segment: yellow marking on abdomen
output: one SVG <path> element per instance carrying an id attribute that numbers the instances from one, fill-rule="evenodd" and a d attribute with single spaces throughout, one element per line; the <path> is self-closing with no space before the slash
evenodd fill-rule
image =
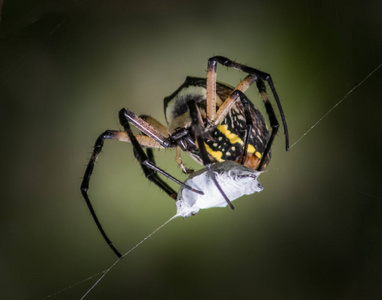
<path id="1" fill-rule="evenodd" d="M 228 125 L 226 124 L 223 125 L 221 124 L 217 126 L 217 129 L 226 136 L 229 140 L 231 144 L 239 143 L 239 144 L 243 145 L 244 143 L 240 138 L 240 137 L 228 130 Z"/>
<path id="2" fill-rule="evenodd" d="M 260 152 L 256 152 L 255 155 L 257 157 L 260 159 L 261 159 L 262 155 Z"/>
<path id="3" fill-rule="evenodd" d="M 228 130 L 228 125 L 226 124 L 223 125 L 221 124 L 217 126 L 217 129 L 226 136 L 229 140 L 231 144 L 240 143 L 238 144 L 244 145 L 244 143 L 242 139 L 240 137 Z M 247 153 L 252 154 L 257 150 L 250 144 L 248 144 L 247 151 Z"/>
<path id="4" fill-rule="evenodd" d="M 207 152 L 219 162 L 223 162 L 224 160 L 222 159 L 223 153 L 220 151 L 215 151 L 210 148 L 205 142 L 204 144 Z"/>
<path id="5" fill-rule="evenodd" d="M 247 153 L 252 154 L 257 150 L 250 144 L 248 144 L 247 151 Z"/>

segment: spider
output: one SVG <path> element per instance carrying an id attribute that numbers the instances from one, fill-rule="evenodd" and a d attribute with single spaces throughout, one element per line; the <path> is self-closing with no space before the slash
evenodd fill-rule
<path id="1" fill-rule="evenodd" d="M 86 169 L 80 189 L 95 222 L 104 239 L 118 257 L 123 257 L 109 239 L 102 227 L 93 208 L 88 195 L 89 182 L 97 159 L 102 149 L 105 140 L 110 139 L 132 144 L 135 157 L 138 161 L 146 177 L 172 198 L 177 200 L 177 193 L 164 181 L 159 177 L 159 173 L 181 185 L 182 189 L 187 189 L 195 193 L 204 193 L 178 180 L 160 168 L 155 163 L 153 148 L 176 148 L 175 160 L 185 174 L 193 173 L 193 170 L 186 168 L 181 159 L 181 151 L 188 152 L 195 160 L 204 165 L 209 175 L 229 206 L 233 209 L 234 207 L 215 178 L 212 168 L 215 164 L 225 161 L 232 161 L 258 171 L 262 171 L 270 161 L 272 143 L 278 131 L 279 124 L 267 94 L 264 80 L 268 83 L 279 110 L 284 130 L 286 150 L 290 149 L 287 126 L 281 104 L 270 75 L 261 71 L 236 62 L 221 56 L 215 56 L 208 59 L 207 72 L 206 78 L 187 77 L 184 83 L 172 94 L 164 99 L 164 110 L 167 126 L 163 125 L 155 119 L 147 115 L 138 115 L 123 107 L 119 112 L 119 120 L 124 130 L 107 130 L 100 135 L 96 141 L 92 155 Z M 224 66 L 236 69 L 249 74 L 235 87 L 216 81 L 216 71 L 218 63 Z M 270 134 L 262 115 L 244 93 L 255 81 L 265 106 L 271 128 Z M 140 130 L 142 134 L 133 134 L 130 124 Z"/>

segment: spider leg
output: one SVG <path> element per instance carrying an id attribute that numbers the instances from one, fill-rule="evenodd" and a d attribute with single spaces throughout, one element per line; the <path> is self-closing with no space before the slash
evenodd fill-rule
<path id="1" fill-rule="evenodd" d="M 206 100 L 206 111 L 207 119 L 212 122 L 214 122 L 216 117 L 216 65 L 216 61 L 210 61 L 209 59 L 207 69 L 206 84 L 207 88 L 206 95 L 207 102 Z"/>
<path id="2" fill-rule="evenodd" d="M 235 103 L 236 103 L 238 94 L 234 92 L 239 91 L 243 93 L 247 90 L 252 83 L 258 79 L 252 75 L 249 75 L 241 81 L 232 92 L 227 99 L 225 99 L 222 105 L 221 105 L 216 113 L 215 121 L 213 123 L 215 126 L 222 123 L 224 119 L 227 115 Z M 208 103 L 208 99 L 207 97 L 207 101 Z"/>
<path id="3" fill-rule="evenodd" d="M 224 119 L 235 103 L 237 99 L 237 94 L 233 93 L 238 90 L 244 93 L 249 87 L 258 77 L 251 75 L 246 76 L 235 88 L 227 99 L 225 99 L 223 103 L 219 108 L 216 113 L 216 76 L 211 76 L 215 81 L 212 81 L 210 74 L 216 74 L 216 68 L 209 67 L 207 74 L 207 97 L 206 95 L 207 103 L 207 119 L 215 125 L 221 124 Z M 212 91 L 215 91 L 215 94 L 212 94 Z"/>
<path id="4" fill-rule="evenodd" d="M 227 58 L 220 56 L 215 56 L 208 59 L 207 76 L 207 105 L 209 101 L 212 107 L 209 111 L 207 106 L 207 115 L 208 117 L 215 125 L 220 124 L 218 120 L 222 121 L 228 112 L 223 113 L 218 111 L 216 114 L 216 72 L 217 62 L 227 67 L 231 67 L 238 70 L 245 72 L 253 76 L 254 80 L 260 79 L 266 81 L 270 87 L 278 107 L 282 121 L 283 126 L 284 130 L 286 149 L 288 152 L 289 148 L 289 135 L 287 126 L 285 118 L 281 104 L 272 79 L 270 74 L 261 71 L 247 66 L 242 64 L 237 63 Z"/>
<path id="5" fill-rule="evenodd" d="M 196 140 L 197 140 L 201 158 L 202 158 L 203 164 L 206 168 L 208 172 L 214 183 L 227 203 L 231 209 L 235 209 L 231 202 L 228 198 L 219 184 L 211 168 L 211 162 L 208 156 L 205 146 L 203 138 L 203 134 L 202 130 L 203 126 L 199 123 L 198 112 L 195 101 L 189 101 L 187 103 L 189 110 L 190 115 L 192 122 L 192 126 L 194 130 Z"/>
<path id="6" fill-rule="evenodd" d="M 167 134 L 162 133 L 162 128 L 157 128 L 156 124 L 149 124 L 152 119 L 163 127 L 159 122 L 152 118 L 147 116 L 140 117 L 134 113 L 126 109 L 123 109 L 119 112 L 121 126 L 125 126 L 121 122 L 122 122 L 121 118 L 123 118 L 123 122 L 127 121 L 134 125 L 138 129 L 145 134 L 157 142 L 165 148 L 172 147 L 173 146 Z M 151 118 L 147 121 L 143 118 Z M 127 131 L 127 133 L 130 138 L 130 135 Z"/>
<path id="7" fill-rule="evenodd" d="M 181 156 L 181 150 L 180 146 L 177 146 L 176 149 L 176 154 L 175 158 L 176 162 L 181 169 L 184 174 L 191 174 L 195 171 L 194 170 L 186 167 L 183 162 Z"/>
<path id="8" fill-rule="evenodd" d="M 164 135 L 162 136 L 168 137 L 167 128 L 158 121 L 150 116 L 146 115 L 140 115 L 139 117 L 148 123 L 156 129 Z M 153 147 L 146 147 L 146 153 L 149 160 L 155 164 L 155 158 L 153 150 L 151 148 Z M 135 150 L 134 149 L 134 154 L 136 158 L 137 156 L 137 154 Z M 141 146 L 145 146 L 143 144 L 138 141 L 138 142 Z M 143 133 L 144 136 L 148 136 L 147 135 Z M 151 139 L 150 137 L 147 138 Z"/>
<path id="9" fill-rule="evenodd" d="M 269 120 L 272 130 L 270 137 L 267 143 L 267 145 L 265 149 L 258 167 L 257 170 L 261 171 L 264 165 L 265 160 L 269 153 L 274 139 L 277 133 L 279 128 L 279 124 L 272 106 L 269 100 L 268 96 L 266 92 L 266 88 L 264 83 L 262 79 L 258 79 L 257 84 L 257 86 L 259 90 L 265 106 L 267 114 L 268 114 Z M 250 103 L 253 105 L 251 101 Z"/>
<path id="10" fill-rule="evenodd" d="M 166 137 L 169 137 L 169 134 L 167 128 L 154 118 L 150 116 L 146 115 L 140 115 L 139 117 L 141 118 L 159 131 Z M 175 159 L 177 163 L 181 168 L 183 173 L 186 174 L 191 174 L 194 170 L 186 168 L 182 161 L 181 156 L 181 148 L 178 146 L 176 146 L 176 155 Z M 152 152 L 151 146 L 150 148 L 146 148 L 146 152 L 149 160 L 150 161 L 155 164 L 155 160 L 153 150 Z"/>
<path id="11" fill-rule="evenodd" d="M 134 150 L 135 157 L 139 162 L 143 171 L 144 171 L 146 178 L 150 180 L 165 192 L 172 198 L 176 201 L 177 193 L 158 176 L 157 171 L 161 174 L 175 182 L 181 186 L 188 189 L 200 194 L 204 194 L 203 192 L 195 189 L 187 185 L 175 178 L 171 175 L 158 167 L 151 161 L 149 160 L 148 156 L 153 157 L 153 154 L 149 152 L 148 155 L 145 153 L 141 146 L 138 142 L 131 130 L 129 123 L 132 119 L 132 116 L 137 117 L 132 120 L 136 121 L 137 119 L 144 120 L 140 118 L 133 113 L 125 109 L 121 109 L 119 113 L 120 124 L 123 126 L 129 138 Z M 151 133 L 146 127 L 142 126 L 138 128 L 150 137 Z M 163 140 L 162 141 L 163 144 L 169 143 L 169 139 L 164 140 L 163 134 L 162 136 Z M 133 122 L 134 125 L 138 124 L 138 122 Z M 168 147 L 172 147 L 172 145 L 168 144 L 167 148 Z M 151 126 L 150 130 L 155 128 Z M 155 133 L 158 134 L 159 130 Z M 142 125 L 141 121 L 139 124 Z M 147 122 L 145 123 L 150 126 Z"/>
<path id="12" fill-rule="evenodd" d="M 109 140 L 107 139 L 115 140 L 123 142 L 131 142 L 131 138 L 125 131 L 105 130 L 97 139 L 95 143 L 93 151 L 85 172 L 81 185 L 80 189 L 84 199 L 93 218 L 96 224 L 104 239 L 116 255 L 120 258 L 122 257 L 119 251 L 115 248 L 113 244 L 105 232 L 99 220 L 91 203 L 88 193 L 90 179 L 94 169 L 94 167 L 99 155 L 101 152 L 104 144 L 104 140 Z M 145 135 L 133 135 L 133 138 L 136 143 L 145 147 L 150 147 L 147 149 L 149 158 L 153 158 L 152 150 L 151 148 L 164 148 L 158 143 L 149 137 Z M 158 185 L 168 194 L 172 197 L 176 199 L 176 192 L 164 182 L 157 176 L 154 176 L 154 178 L 152 181 Z M 153 171 L 147 167 L 143 166 L 149 171 L 147 172 Z"/>
<path id="13" fill-rule="evenodd" d="M 154 118 L 148 115 L 141 115 L 138 117 L 144 120 L 144 121 L 148 123 L 163 135 L 163 137 L 169 138 L 169 134 L 167 128 L 167 127 L 162 124 Z M 131 115 L 133 115 L 132 112 Z"/>
<path id="14" fill-rule="evenodd" d="M 122 256 L 118 250 L 114 246 L 106 234 L 102 226 L 99 221 L 91 203 L 87 192 L 89 187 L 90 178 L 92 174 L 95 164 L 99 155 L 102 150 L 104 143 L 104 139 L 111 139 L 121 141 L 130 141 L 124 132 L 111 130 L 107 130 L 100 135 L 97 139 L 95 143 L 93 152 L 84 174 L 84 175 L 80 189 L 83 196 L 85 200 L 89 210 L 96 224 L 104 239 L 117 256 L 121 258 Z"/>

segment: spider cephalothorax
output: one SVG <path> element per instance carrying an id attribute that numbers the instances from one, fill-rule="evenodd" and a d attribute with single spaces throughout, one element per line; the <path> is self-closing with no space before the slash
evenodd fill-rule
<path id="1" fill-rule="evenodd" d="M 106 241 L 119 258 L 121 256 L 109 239 L 103 229 L 94 211 L 87 193 L 90 179 L 96 161 L 102 149 L 105 138 L 131 143 L 133 147 L 135 156 L 139 162 L 147 178 L 154 183 L 172 198 L 177 200 L 177 193 L 164 181 L 159 177 L 158 173 L 180 184 L 183 191 L 185 189 L 193 193 L 203 195 L 204 191 L 192 185 L 193 179 L 185 183 L 178 180 L 157 166 L 154 159 L 153 148 L 176 148 L 176 160 L 184 173 L 192 173 L 192 170 L 186 168 L 181 159 L 181 151 L 186 152 L 206 167 L 205 176 L 194 179 L 209 178 L 222 198 L 233 209 L 233 205 L 216 178 L 217 174 L 227 172 L 227 166 L 239 172 L 249 173 L 239 167 L 234 167 L 229 164 L 214 167 L 215 164 L 229 160 L 255 171 L 243 176 L 257 177 L 258 171 L 263 170 L 270 161 L 270 149 L 279 126 L 276 116 L 267 95 L 264 81 L 268 83 L 278 107 L 284 129 L 287 151 L 289 147 L 287 126 L 281 105 L 270 75 L 258 70 L 235 62 L 219 55 L 208 59 L 207 78 L 187 77 L 184 83 L 172 94 L 164 99 L 164 109 L 167 125 L 166 127 L 150 116 L 144 115 L 139 116 L 124 108 L 119 111 L 119 119 L 124 131 L 108 130 L 101 134 L 96 142 L 81 185 L 81 192 L 100 231 Z M 239 70 L 248 74 L 236 87 L 230 86 L 216 81 L 216 69 L 217 63 Z M 272 132 L 268 131 L 264 118 L 244 93 L 248 88 L 255 81 L 266 109 Z M 143 134 L 133 135 L 130 124 L 140 130 Z M 260 187 L 254 190 L 260 191 Z M 240 195 L 245 193 L 233 193 Z"/>

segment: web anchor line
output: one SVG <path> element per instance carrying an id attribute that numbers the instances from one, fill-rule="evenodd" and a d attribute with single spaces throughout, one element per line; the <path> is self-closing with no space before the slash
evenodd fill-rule
<path id="1" fill-rule="evenodd" d="M 315 127 L 325 118 L 336 108 L 356 89 L 360 86 L 371 76 L 382 66 L 382 63 L 381 63 L 370 73 L 361 81 L 355 86 L 340 100 L 316 122 L 298 139 L 290 146 L 290 150 L 292 148 L 302 139 Z"/>
<path id="2" fill-rule="evenodd" d="M 92 279 L 100 275 L 102 276 L 87 290 L 87 292 L 79 299 L 81 300 L 85 298 L 90 292 L 90 291 L 94 289 L 106 275 L 110 270 L 114 268 L 117 263 L 121 261 L 121 259 L 128 255 L 134 250 L 138 247 L 144 242 L 151 237 L 166 225 L 174 219 L 180 215 L 176 214 L 157 228 L 138 243 L 124 254 L 118 259 L 108 268 L 91 276 L 67 287 L 47 296 L 40 299 L 43 300 L 48 299 L 53 297 L 63 292 L 83 283 Z"/>

